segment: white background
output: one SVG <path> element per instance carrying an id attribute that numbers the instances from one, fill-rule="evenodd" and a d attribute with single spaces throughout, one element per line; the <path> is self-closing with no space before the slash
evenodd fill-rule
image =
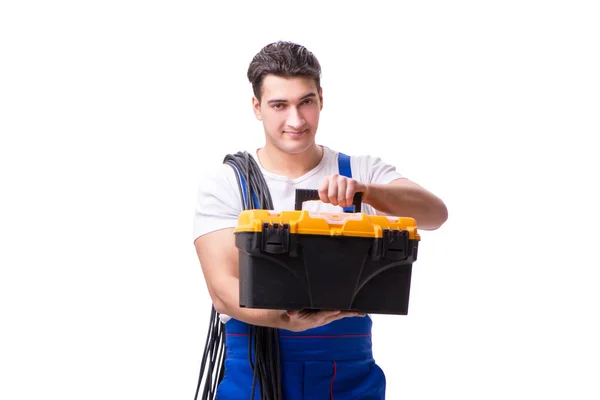
<path id="1" fill-rule="evenodd" d="M 297 41 L 312 50 L 322 63 L 325 103 L 319 132 L 320 142 L 351 154 L 371 153 L 395 164 L 401 172 L 445 199 L 451 216 L 441 230 L 422 233 L 419 261 L 415 264 L 409 316 L 374 316 L 374 356 L 387 373 L 389 399 L 600 399 L 598 216 L 598 146 L 600 98 L 599 14 L 592 1 L 275 2 L 224 2 L 217 6 L 195 1 L 8 1 L 0 5 L 0 399 L 192 399 L 209 321 L 210 302 L 192 244 L 192 217 L 199 172 L 222 163 L 223 156 L 262 142 L 262 132 L 251 111 L 251 88 L 244 75 L 252 56 L 266 44 L 279 39 Z"/>

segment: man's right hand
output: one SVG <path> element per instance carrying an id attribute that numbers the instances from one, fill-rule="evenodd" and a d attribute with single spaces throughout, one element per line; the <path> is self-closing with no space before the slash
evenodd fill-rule
<path id="1" fill-rule="evenodd" d="M 285 324 L 282 328 L 288 330 L 295 332 L 299 332 L 326 325 L 334 321 L 349 317 L 363 317 L 367 314 L 363 314 L 355 312 L 334 310 L 323 310 L 319 311 L 307 310 L 294 310 L 292 311 L 287 311 L 284 315 Z"/>

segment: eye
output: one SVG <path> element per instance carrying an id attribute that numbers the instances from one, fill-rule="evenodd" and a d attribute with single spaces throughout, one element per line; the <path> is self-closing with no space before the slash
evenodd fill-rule
<path id="1" fill-rule="evenodd" d="M 312 104 L 313 102 L 313 100 L 312 99 L 308 99 L 303 102 L 305 104 Z"/>
<path id="2" fill-rule="evenodd" d="M 272 109 L 273 108 L 277 110 L 282 109 L 284 106 L 284 104 L 280 103 L 276 103 L 272 105 Z"/>

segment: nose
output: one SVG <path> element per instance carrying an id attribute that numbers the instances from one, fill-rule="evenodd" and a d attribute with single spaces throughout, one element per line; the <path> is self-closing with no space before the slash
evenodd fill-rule
<path id="1" fill-rule="evenodd" d="M 287 118 L 287 125 L 291 128 L 297 130 L 301 129 L 305 122 L 301 114 L 297 108 L 295 107 L 289 107 L 289 110 Z"/>

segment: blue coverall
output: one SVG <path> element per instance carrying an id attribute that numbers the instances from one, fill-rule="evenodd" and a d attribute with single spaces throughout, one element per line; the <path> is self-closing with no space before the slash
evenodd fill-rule
<path id="1" fill-rule="evenodd" d="M 364 317 L 351 317 L 342 319 L 321 327 L 299 332 L 279 330 L 282 386 L 284 400 L 380 400 L 385 399 L 386 380 L 383 372 L 373 359 L 371 333 L 372 321 L 368 315 Z M 253 376 L 248 353 L 248 325 L 232 318 L 226 325 L 226 346 L 225 375 L 218 388 L 217 400 L 251 400 Z M 260 400 L 259 386 L 257 382 L 254 399 Z"/>
<path id="2" fill-rule="evenodd" d="M 375 363 L 372 353 L 372 320 L 368 316 L 344 318 L 324 326 L 302 332 L 279 330 L 282 385 L 284 400 L 385 400 L 386 379 L 382 369 Z M 249 325 L 231 318 L 225 325 L 226 341 L 225 374 L 217 390 L 217 400 L 251 400 L 253 376 L 248 353 Z M 338 161 L 340 175 L 352 177 L 350 156 L 339 152 Z M 261 400 L 258 383 L 255 389 L 254 400 Z M 347 207 L 343 210 L 352 212 L 352 207 Z"/>

